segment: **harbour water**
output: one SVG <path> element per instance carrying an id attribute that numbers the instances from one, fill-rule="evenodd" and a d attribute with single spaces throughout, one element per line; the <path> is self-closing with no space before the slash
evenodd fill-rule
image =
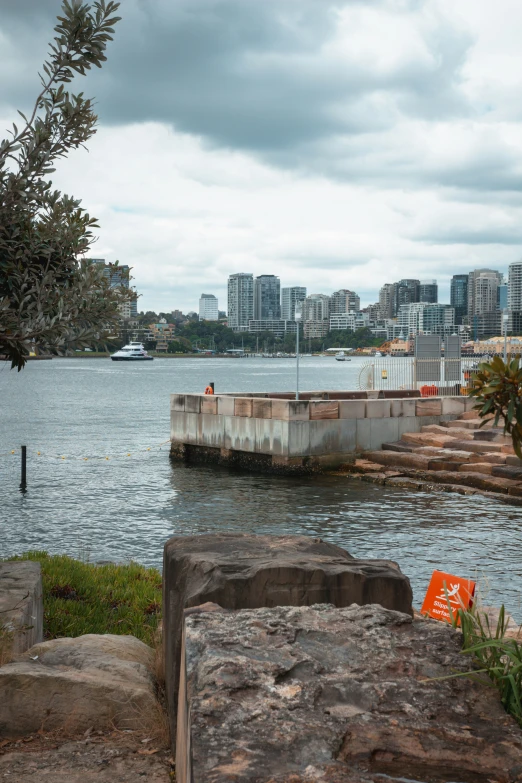
<path id="1" fill-rule="evenodd" d="M 333 476 L 302 478 L 257 475 L 216 468 L 170 463 L 168 452 L 170 392 L 202 392 L 210 380 L 215 382 L 217 391 L 251 391 L 292 390 L 295 382 L 295 362 L 288 359 L 160 359 L 146 363 L 111 363 L 108 359 L 80 358 L 32 362 L 19 374 L 0 364 L 0 557 L 36 548 L 99 560 L 134 560 L 161 568 L 162 545 L 170 535 L 225 530 L 265 533 L 301 533 L 320 537 L 345 547 L 356 557 L 395 559 L 412 582 L 416 604 L 420 604 L 432 570 L 437 568 L 464 576 L 479 577 L 487 604 L 504 603 L 522 621 L 522 509 L 479 498 L 442 493 L 430 494 L 391 489 Z M 364 359 L 338 363 L 332 358 L 302 358 L 301 389 L 355 389 Z M 20 444 L 28 445 L 28 490 L 20 493 Z"/>

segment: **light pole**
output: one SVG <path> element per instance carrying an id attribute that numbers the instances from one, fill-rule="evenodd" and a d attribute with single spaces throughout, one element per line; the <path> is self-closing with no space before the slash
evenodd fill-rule
<path id="1" fill-rule="evenodd" d="M 299 400 L 299 329 L 302 316 L 302 306 L 301 302 L 296 302 L 295 307 L 295 312 L 294 319 L 296 323 L 296 400 Z"/>
<path id="2" fill-rule="evenodd" d="M 504 309 L 502 318 L 503 322 L 504 334 L 504 363 L 507 363 L 507 331 L 509 316 L 508 311 Z"/>

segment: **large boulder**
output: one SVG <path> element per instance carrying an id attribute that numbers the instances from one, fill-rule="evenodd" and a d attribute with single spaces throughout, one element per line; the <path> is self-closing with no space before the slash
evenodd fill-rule
<path id="1" fill-rule="evenodd" d="M 173 737 L 175 733 L 183 609 L 210 602 L 232 610 L 250 608 L 284 606 L 306 606 L 318 603 L 329 603 L 341 608 L 354 604 L 379 604 L 384 607 L 412 614 L 412 593 L 409 581 L 395 562 L 382 560 L 356 560 L 344 549 L 316 538 L 300 536 L 259 536 L 250 534 L 218 533 L 214 534 L 171 538 L 165 545 L 163 573 L 164 643 L 166 690 Z"/>
<path id="2" fill-rule="evenodd" d="M 504 711 L 496 690 L 469 678 L 438 679 L 470 668 L 469 658 L 461 655 L 461 635 L 447 625 L 430 620 L 421 620 L 374 605 L 339 609 L 324 604 L 311 607 L 283 607 L 232 612 L 188 609 L 184 627 L 183 672 L 178 723 L 177 779 L 187 783 L 374 783 L 389 781 L 422 781 L 426 783 L 513 783 L 522 780 L 522 732 Z"/>
<path id="3" fill-rule="evenodd" d="M 13 561 L 0 563 L 0 665 L 6 662 L 15 654 L 21 653 L 43 639 L 43 612 L 41 567 L 39 563 L 28 561 Z"/>
<path id="4" fill-rule="evenodd" d="M 133 636 L 101 635 L 86 635 L 76 638 L 61 638 L 35 645 L 17 660 L 0 668 L 0 737 L 22 736 L 42 729 L 49 730 L 59 729 L 74 733 L 93 728 L 101 730 L 113 727 L 135 730 L 154 730 L 159 715 L 153 674 L 154 658 L 152 649 Z"/>

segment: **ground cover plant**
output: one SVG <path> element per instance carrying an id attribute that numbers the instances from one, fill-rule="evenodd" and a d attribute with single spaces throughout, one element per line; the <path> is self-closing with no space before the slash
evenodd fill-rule
<path id="1" fill-rule="evenodd" d="M 157 629 L 161 616 L 161 573 L 155 569 L 145 567 L 136 563 L 95 565 L 64 555 L 51 555 L 42 551 L 31 551 L 9 559 L 38 561 L 42 566 L 44 614 L 44 639 L 50 639 L 67 636 L 75 637 L 85 634 L 132 634 L 153 648 Z"/>

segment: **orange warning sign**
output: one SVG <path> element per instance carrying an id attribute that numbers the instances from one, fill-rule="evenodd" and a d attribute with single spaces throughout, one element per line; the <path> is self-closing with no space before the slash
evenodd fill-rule
<path id="1" fill-rule="evenodd" d="M 451 622 L 452 618 L 456 618 L 458 609 L 467 610 L 472 606 L 475 589 L 475 581 L 466 579 L 435 570 L 433 574 L 420 612 L 440 621 Z"/>

